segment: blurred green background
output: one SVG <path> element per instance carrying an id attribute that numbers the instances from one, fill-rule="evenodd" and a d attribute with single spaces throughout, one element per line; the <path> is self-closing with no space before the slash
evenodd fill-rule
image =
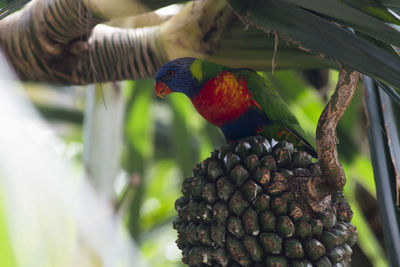
<path id="1" fill-rule="evenodd" d="M 111 198 L 115 214 L 119 216 L 135 241 L 149 266 L 183 266 L 180 262 L 180 252 L 175 244 L 176 233 L 172 228 L 172 222 L 175 216 L 174 202 L 180 195 L 181 183 L 185 177 L 190 176 L 192 167 L 197 163 L 209 156 L 211 151 L 224 143 L 223 137 L 217 128 L 207 123 L 194 109 L 191 103 L 184 95 L 174 94 L 162 99 L 157 98 L 153 90 L 153 80 L 141 80 L 113 84 L 107 84 L 90 89 L 83 87 L 59 87 L 55 91 L 53 87 L 25 84 L 25 91 L 36 108 L 50 125 L 65 145 L 63 154 L 73 161 L 77 169 L 82 169 L 83 155 L 85 125 L 96 109 L 84 109 L 89 97 L 93 97 L 94 105 L 107 112 L 112 113 L 114 102 L 107 97 L 107 92 L 115 90 L 121 95 L 123 110 L 120 114 L 123 127 L 121 147 L 121 162 L 117 177 L 108 184 L 95 184 L 96 191 L 102 192 L 102 186 L 112 186 Z M 387 266 L 383 247 L 382 226 L 380 222 L 375 195 L 375 188 L 365 127 L 366 123 L 363 108 L 363 88 L 361 84 L 355 98 L 339 124 L 339 154 L 347 175 L 345 194 L 354 212 L 353 222 L 357 227 L 359 234 L 359 241 L 354 251 L 353 266 Z M 314 134 L 318 117 L 336 84 L 338 73 L 332 70 L 300 71 L 277 71 L 273 74 L 264 72 L 272 81 L 298 118 L 304 129 L 311 134 Z M 5 222 L 7 211 L 0 208 L 0 250 L 1 266 L 17 266 L 13 248 L 8 237 L 12 229 Z M 94 90 L 94 95 L 87 94 L 86 90 Z M 317 88 L 311 84 L 320 81 Z M 98 163 L 107 166 L 107 161 Z"/>

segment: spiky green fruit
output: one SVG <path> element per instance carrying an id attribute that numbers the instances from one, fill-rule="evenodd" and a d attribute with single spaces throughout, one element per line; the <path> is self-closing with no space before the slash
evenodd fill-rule
<path id="1" fill-rule="evenodd" d="M 328 208 L 324 212 L 314 213 L 304 200 L 294 193 L 294 181 L 308 179 L 312 176 L 320 176 L 321 172 L 318 163 L 312 163 L 312 157 L 303 151 L 296 151 L 290 143 L 282 142 L 274 146 L 262 137 L 251 137 L 233 143 L 213 152 L 210 158 L 197 165 L 193 171 L 193 176 L 184 180 L 182 187 L 183 197 L 177 199 L 175 207 L 179 214 L 173 225 L 178 232 L 177 245 L 182 250 L 183 262 L 190 266 L 332 266 L 350 266 L 351 246 L 355 245 L 357 233 L 355 228 L 350 222 L 352 213 L 342 194 L 338 193 L 334 195 Z"/>

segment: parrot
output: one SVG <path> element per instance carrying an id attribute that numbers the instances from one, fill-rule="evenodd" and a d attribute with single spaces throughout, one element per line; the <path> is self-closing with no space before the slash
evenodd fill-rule
<path id="1" fill-rule="evenodd" d="M 203 59 L 188 57 L 181 57 L 168 62 L 156 72 L 154 89 L 157 95 L 162 98 L 166 95 L 176 92 L 185 94 L 190 100 L 198 113 L 210 123 L 220 128 L 228 143 L 250 136 L 259 135 L 271 140 L 281 141 L 285 140 L 292 143 L 295 148 L 304 150 L 312 156 L 318 157 L 311 140 L 301 127 L 298 121 L 275 88 L 272 87 L 270 81 L 253 70 L 248 68 L 241 68 L 235 69 L 220 65 Z"/>

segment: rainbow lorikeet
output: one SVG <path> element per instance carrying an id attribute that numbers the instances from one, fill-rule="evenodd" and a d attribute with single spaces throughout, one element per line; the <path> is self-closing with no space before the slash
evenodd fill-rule
<path id="1" fill-rule="evenodd" d="M 316 158 L 317 154 L 297 120 L 283 100 L 277 92 L 266 79 L 250 69 L 233 69 L 200 59 L 186 57 L 172 60 L 159 69 L 156 75 L 155 91 L 159 97 L 175 92 L 183 93 L 189 97 L 197 111 L 209 122 L 220 128 L 228 142 L 234 141 L 248 136 L 261 135 L 269 139 L 273 138 L 279 141 L 286 140 L 294 144 L 296 148 L 302 148 Z"/>

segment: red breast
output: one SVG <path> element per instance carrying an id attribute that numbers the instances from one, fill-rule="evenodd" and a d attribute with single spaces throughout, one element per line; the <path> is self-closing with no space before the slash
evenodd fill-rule
<path id="1" fill-rule="evenodd" d="M 209 122 L 217 126 L 221 126 L 238 118 L 250 107 L 260 107 L 252 97 L 252 95 L 248 88 L 245 78 L 236 78 L 232 72 L 224 71 L 217 76 L 217 77 L 210 80 L 204 85 L 200 91 L 200 93 L 191 99 L 193 104 L 199 113 Z"/>

